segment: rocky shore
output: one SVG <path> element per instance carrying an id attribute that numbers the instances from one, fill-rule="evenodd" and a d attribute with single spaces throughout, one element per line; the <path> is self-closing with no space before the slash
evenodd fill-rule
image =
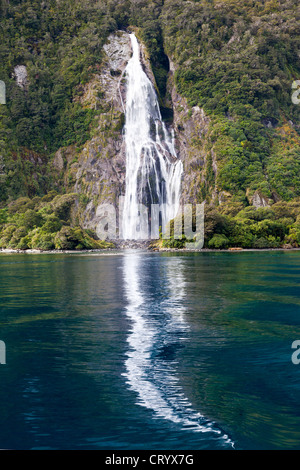
<path id="1" fill-rule="evenodd" d="M 217 253 L 224 252 L 228 253 L 251 252 L 280 251 L 300 251 L 300 248 L 289 248 L 285 247 L 277 248 L 255 249 L 232 248 L 228 249 L 211 249 L 205 248 L 192 250 L 184 248 L 164 248 L 153 246 L 151 241 L 133 241 L 125 240 L 116 242 L 114 248 L 82 250 L 47 250 L 29 249 L 25 250 L 15 249 L 0 249 L 0 254 L 87 254 L 91 253 L 98 254 L 96 253 L 102 254 L 110 252 L 113 253 L 119 253 L 126 250 L 138 250 L 152 252 L 157 252 L 161 253 L 166 252 L 179 252 L 183 253 L 194 252 L 212 252 Z"/>

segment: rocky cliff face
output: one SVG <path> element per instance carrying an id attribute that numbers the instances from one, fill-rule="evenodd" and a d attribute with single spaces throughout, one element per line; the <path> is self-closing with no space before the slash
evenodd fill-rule
<path id="1" fill-rule="evenodd" d="M 78 193 L 79 199 L 77 206 L 77 221 L 84 228 L 95 229 L 101 216 L 97 213 L 97 208 L 100 204 L 107 203 L 112 204 L 117 208 L 119 195 L 124 194 L 126 168 L 125 167 L 125 152 L 122 135 L 122 131 L 124 124 L 124 104 L 125 94 L 123 74 L 128 61 L 131 56 L 131 48 L 130 39 L 127 33 L 120 31 L 110 37 L 104 48 L 105 57 L 99 71 L 81 92 L 80 100 L 83 105 L 99 111 L 98 122 L 92 139 L 86 143 L 82 151 L 78 154 L 74 147 L 60 149 L 55 156 L 53 163 L 58 171 L 63 174 L 65 187 L 69 191 Z"/>
<path id="2" fill-rule="evenodd" d="M 204 111 L 197 106 L 190 109 L 187 104 L 186 99 L 181 96 L 177 93 L 174 81 L 175 66 L 170 59 L 170 69 L 168 86 L 174 118 L 173 123 L 176 138 L 177 154 L 184 164 L 184 175 L 182 183 L 182 203 L 193 203 L 202 202 L 199 189 L 203 183 L 203 177 L 207 163 L 207 159 L 205 145 L 206 139 L 209 129 L 209 118 L 205 115 Z"/>
<path id="3" fill-rule="evenodd" d="M 126 96 L 124 72 L 132 53 L 129 35 L 125 32 L 121 31 L 111 35 L 107 43 L 104 47 L 105 59 L 99 71 L 81 92 L 80 100 L 83 105 L 100 111 L 98 119 L 98 124 L 92 139 L 86 143 L 82 151 L 77 153 L 75 147 L 62 148 L 56 153 L 53 163 L 58 173 L 63 177 L 66 190 L 79 194 L 76 213 L 77 222 L 84 228 L 95 229 L 103 215 L 97 210 L 98 206 L 106 203 L 114 205 L 117 210 L 120 196 L 125 194 L 126 159 L 122 132 L 125 121 L 125 106 Z M 173 123 L 176 139 L 176 148 L 178 156 L 184 163 L 184 175 L 182 183 L 182 203 L 189 203 L 202 202 L 203 195 L 199 189 L 207 184 L 206 179 L 207 168 L 212 164 L 207 157 L 206 140 L 209 129 L 209 119 L 199 107 L 189 108 L 185 100 L 176 91 L 174 81 L 175 66 L 170 60 L 169 89 L 171 100 L 167 105 L 173 108 L 174 119 Z M 145 46 L 141 46 L 141 58 L 145 71 L 156 87 L 155 80 Z M 213 171 L 217 171 L 216 164 Z"/>

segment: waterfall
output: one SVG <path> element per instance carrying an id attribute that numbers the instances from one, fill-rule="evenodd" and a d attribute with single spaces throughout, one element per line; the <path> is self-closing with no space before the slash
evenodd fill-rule
<path id="1" fill-rule="evenodd" d="M 148 239 L 150 234 L 149 223 L 151 218 L 152 235 L 154 225 L 157 238 L 159 225 L 164 230 L 168 222 L 176 216 L 179 208 L 181 179 L 183 167 L 181 162 L 177 157 L 174 145 L 174 133 L 170 133 L 162 119 L 155 88 L 145 73 L 140 60 L 140 48 L 135 34 L 130 34 L 133 54 L 127 65 L 125 72 L 127 86 L 124 135 L 126 150 L 126 187 L 123 207 L 122 230 L 122 238 L 134 240 L 141 239 Z"/>

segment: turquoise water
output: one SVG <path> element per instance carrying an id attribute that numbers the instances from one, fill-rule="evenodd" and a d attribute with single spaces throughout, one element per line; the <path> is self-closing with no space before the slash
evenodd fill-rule
<path id="1" fill-rule="evenodd" d="M 300 366 L 291 362 L 293 340 L 300 340 L 300 252 L 273 251 L 269 252 L 217 253 L 151 253 L 135 251 L 126 251 L 121 253 L 87 254 L 0 255 L 0 339 L 6 344 L 6 364 L 0 365 L 0 449 L 104 449 L 108 450 L 149 449 L 300 449 Z"/>

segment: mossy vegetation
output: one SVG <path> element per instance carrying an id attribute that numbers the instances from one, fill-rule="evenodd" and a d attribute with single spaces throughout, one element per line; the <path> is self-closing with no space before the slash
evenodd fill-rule
<path id="1" fill-rule="evenodd" d="M 195 1 L 165 0 L 160 18 L 163 29 L 165 50 L 176 64 L 175 80 L 179 93 L 186 97 L 190 107 L 200 106 L 212 120 L 207 143 L 207 154 L 213 150 L 218 171 L 213 185 L 220 191 L 226 191 L 242 200 L 246 192 L 260 191 L 267 197 L 289 200 L 300 195 L 299 162 L 299 127 L 300 107 L 291 102 L 291 88 L 293 81 L 300 77 L 300 66 L 298 54 L 300 43 L 297 27 L 299 20 L 299 6 L 297 0 L 264 0 L 256 3 L 251 0 L 205 0 Z M 205 173 L 204 196 L 210 200 L 212 186 L 209 182 L 209 175 Z"/>
<path id="2" fill-rule="evenodd" d="M 264 207 L 258 208 L 251 206 L 246 207 L 240 210 L 240 203 L 227 205 L 225 204 L 217 208 L 211 205 L 205 207 L 204 228 L 204 247 L 211 249 L 227 249 L 237 247 L 247 249 L 300 248 L 300 198 L 295 198 L 289 202 L 283 201 L 276 203 L 269 207 Z M 184 248 L 187 241 L 191 242 L 193 240 L 186 240 L 185 235 L 180 239 L 174 236 L 174 230 L 170 230 L 170 238 L 165 239 L 161 236 L 161 247 L 166 248 Z M 170 226 L 174 227 L 174 220 Z M 197 240 L 197 229 L 195 235 Z"/>
<path id="3" fill-rule="evenodd" d="M 87 106 L 81 98 L 87 84 L 94 80 L 103 63 L 103 47 L 110 33 L 133 27 L 146 47 L 156 80 L 164 117 L 171 122 L 173 115 L 168 88 L 169 58 L 175 66 L 174 82 L 178 93 L 187 100 L 191 117 L 194 106 L 201 107 L 210 120 L 206 136 L 195 139 L 193 151 L 198 148 L 204 164 L 192 170 L 195 174 L 193 191 L 197 196 L 197 202 L 206 201 L 206 221 L 205 246 L 214 248 L 298 246 L 300 242 L 298 205 L 300 194 L 300 135 L 299 126 L 300 108 L 291 101 L 292 82 L 300 78 L 299 47 L 299 9 L 298 0 L 167 0 L 62 0 L 58 3 L 54 0 L 0 0 L 0 79 L 6 82 L 7 105 L 0 105 L 0 242 L 2 247 L 90 247 L 93 243 L 94 237 L 78 229 L 72 215 L 74 199 L 74 170 L 69 162 L 60 173 L 53 171 L 52 159 L 60 148 L 74 148 L 73 163 L 74 168 L 80 151 L 89 140 L 99 134 L 102 122 L 107 126 L 106 115 L 111 109 L 102 92 L 98 91 L 98 106 Z M 121 113 L 105 130 L 112 138 L 123 131 L 124 117 Z M 18 86 L 14 72 L 16 65 L 25 65 L 28 74 L 26 86 Z M 251 208 L 252 196 L 257 192 L 270 202 L 270 209 Z M 182 246 L 185 240 L 164 240 L 165 245 Z M 79 201 L 81 205 L 91 197 L 83 192 Z M 217 195 L 226 194 L 226 201 L 221 203 Z"/>
<path id="4" fill-rule="evenodd" d="M 37 0 L 13 1 L 0 0 L 0 76 L 6 85 L 7 105 L 0 105 L 0 154 L 3 160 L 5 177 L 0 183 L 0 203 L 23 196 L 43 195 L 55 187 L 57 175 L 52 171 L 51 162 L 56 151 L 61 147 L 73 145 L 79 148 L 89 139 L 97 123 L 96 117 L 102 111 L 83 105 L 78 99 L 85 84 L 89 82 L 98 71 L 103 57 L 103 46 L 109 34 L 117 29 L 117 24 L 110 12 L 106 2 L 90 1 L 73 1 L 63 0 L 59 2 L 49 0 L 42 2 Z M 27 73 L 26 85 L 18 86 L 15 74 L 15 67 L 20 65 L 25 66 Z"/>
<path id="5" fill-rule="evenodd" d="M 20 198 L 9 204 L 7 208 L 0 210 L 0 248 L 20 250 L 36 249 L 41 250 L 89 250 L 113 248 L 113 244 L 99 240 L 94 232 L 90 230 L 85 230 L 78 226 L 72 221 L 71 212 L 77 198 L 76 194 L 57 195 L 54 191 L 43 197 L 36 197 L 32 199 L 25 197 Z"/>

